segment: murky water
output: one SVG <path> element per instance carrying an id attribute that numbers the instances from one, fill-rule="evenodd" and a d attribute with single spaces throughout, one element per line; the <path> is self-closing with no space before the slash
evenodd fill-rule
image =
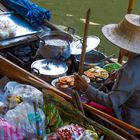
<path id="1" fill-rule="evenodd" d="M 98 49 L 104 52 L 108 55 L 112 54 L 116 54 L 117 57 L 119 49 L 111 43 L 108 41 L 106 39 L 103 35 L 101 31 L 101 29 L 104 25 L 114 23 L 119 23 L 127 12 L 128 2 L 130 0 L 31 0 L 42 7 L 49 9 L 52 13 L 52 15 L 51 22 L 57 24 L 57 25 L 61 25 L 65 28 L 70 27 L 74 28 L 76 30 L 76 34 L 80 36 L 81 37 L 83 36 L 84 28 L 84 23 L 86 15 L 87 10 L 91 7 L 90 25 L 88 31 L 88 35 L 94 35 L 99 37 L 101 41 L 98 47 Z M 139 11 L 140 4 L 140 0 L 135 0 L 135 2 L 132 13 L 140 14 L 140 9 Z"/>

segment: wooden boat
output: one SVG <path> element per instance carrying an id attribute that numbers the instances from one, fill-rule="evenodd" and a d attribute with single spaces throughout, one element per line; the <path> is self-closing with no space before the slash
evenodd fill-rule
<path id="1" fill-rule="evenodd" d="M 0 70 L 0 74 L 4 75 L 2 76 L 7 76 L 9 79 L 28 84 L 32 85 L 40 89 L 46 89 L 51 92 L 60 96 L 66 99 L 67 101 L 72 102 L 72 99 L 64 93 L 53 87 L 44 81 L 35 76 L 21 68 L 16 65 L 8 60 L 1 56 L 0 57 L 0 66 L 1 64 Z M 106 135 L 110 136 L 110 138 L 118 140 L 119 138 L 120 140 L 127 139 L 136 140 L 138 139 L 121 128 L 113 124 L 109 121 L 108 121 L 103 117 L 102 117 L 96 113 L 92 112 L 93 110 L 93 108 L 91 108 L 88 106 L 83 104 L 85 108 L 89 112 L 86 114 L 93 113 L 94 117 L 95 118 L 89 117 L 93 119 L 91 120 L 84 116 L 86 115 L 82 115 L 83 119 L 86 119 L 86 121 L 90 121 L 88 123 L 92 124 L 94 127 L 100 130 Z M 100 122 L 95 122 L 98 120 Z"/>
<path id="2" fill-rule="evenodd" d="M 30 84 L 38 88 L 50 90 L 55 93 L 56 93 L 67 100 L 67 101 L 72 102 L 72 98 L 59 90 L 53 87 L 49 84 L 40 79 L 26 71 L 25 70 L 10 62 L 6 59 L 1 56 L 0 59 L 0 65 L 1 65 L 0 69 L 0 73 L 3 75 L 5 75 L 10 78 L 21 82 Z M 123 129 L 134 131 L 133 132 L 138 134 L 140 133 L 140 129 L 134 127 L 122 121 L 115 118 L 94 108 L 89 106 L 89 105 L 83 103 L 83 106 L 85 110 L 86 115 L 94 120 L 95 120 L 103 125 L 107 128 L 112 130 L 118 134 L 119 135 L 127 139 L 137 139 L 130 134 L 128 133 Z M 45 21 L 46 26 L 48 26 L 54 30 L 59 30 L 56 26 L 51 23 L 47 21 Z M 0 12 L 7 10 L 1 3 L 2 11 Z"/>

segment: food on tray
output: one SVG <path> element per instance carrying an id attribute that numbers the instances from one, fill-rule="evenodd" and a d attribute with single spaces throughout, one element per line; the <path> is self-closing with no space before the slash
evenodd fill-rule
<path id="1" fill-rule="evenodd" d="M 4 19 L 1 19 L 0 22 L 0 39 L 5 39 L 16 35 L 16 26 L 14 25 L 15 24 L 10 21 L 11 20 L 6 19 L 8 20 Z"/>
<path id="2" fill-rule="evenodd" d="M 108 78 L 109 74 L 108 73 L 105 69 L 98 66 L 97 66 L 93 68 L 91 68 L 83 73 L 90 78 L 94 78 L 93 79 L 97 77 L 104 79 Z"/>
<path id="3" fill-rule="evenodd" d="M 85 76 L 87 75 L 82 75 L 82 77 L 88 82 L 86 83 L 90 83 L 90 81 L 89 77 Z"/>
<path id="4" fill-rule="evenodd" d="M 58 87 L 61 88 L 67 88 L 75 86 L 74 85 L 74 79 L 73 75 L 71 76 L 64 76 L 59 78 L 57 84 Z"/>
<path id="5" fill-rule="evenodd" d="M 63 89 L 67 89 L 75 87 L 74 86 L 74 75 L 69 75 L 71 76 L 64 76 L 57 79 L 55 79 L 55 83 L 56 81 L 55 85 L 53 80 L 52 82 L 52 86 L 53 85 L 57 87 Z M 87 76 L 83 75 L 82 76 L 89 84 L 90 80 Z"/>
<path id="6" fill-rule="evenodd" d="M 111 64 L 107 64 L 104 66 L 104 70 L 105 69 L 110 73 L 111 73 L 115 70 L 117 70 L 121 68 L 121 64 L 115 63 L 109 63 Z"/>

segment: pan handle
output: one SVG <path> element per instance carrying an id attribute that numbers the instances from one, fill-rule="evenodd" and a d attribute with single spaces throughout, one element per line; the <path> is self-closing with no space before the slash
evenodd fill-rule
<path id="1" fill-rule="evenodd" d="M 111 54 L 113 55 L 108 56 L 105 58 L 99 61 L 99 62 L 103 62 L 109 60 L 115 56 L 115 54 Z"/>
<path id="2" fill-rule="evenodd" d="M 68 27 L 67 30 L 67 32 L 73 35 L 77 32 L 76 31 L 74 28 L 70 27 Z"/>

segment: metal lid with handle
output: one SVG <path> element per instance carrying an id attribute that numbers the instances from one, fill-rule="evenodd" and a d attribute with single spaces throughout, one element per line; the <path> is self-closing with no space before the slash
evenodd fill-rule
<path id="1" fill-rule="evenodd" d="M 42 60 L 38 60 L 32 63 L 31 68 L 32 70 L 40 75 L 56 76 L 56 77 L 63 74 L 67 72 L 68 68 L 66 64 L 60 61 L 48 59 L 40 59 Z"/>

